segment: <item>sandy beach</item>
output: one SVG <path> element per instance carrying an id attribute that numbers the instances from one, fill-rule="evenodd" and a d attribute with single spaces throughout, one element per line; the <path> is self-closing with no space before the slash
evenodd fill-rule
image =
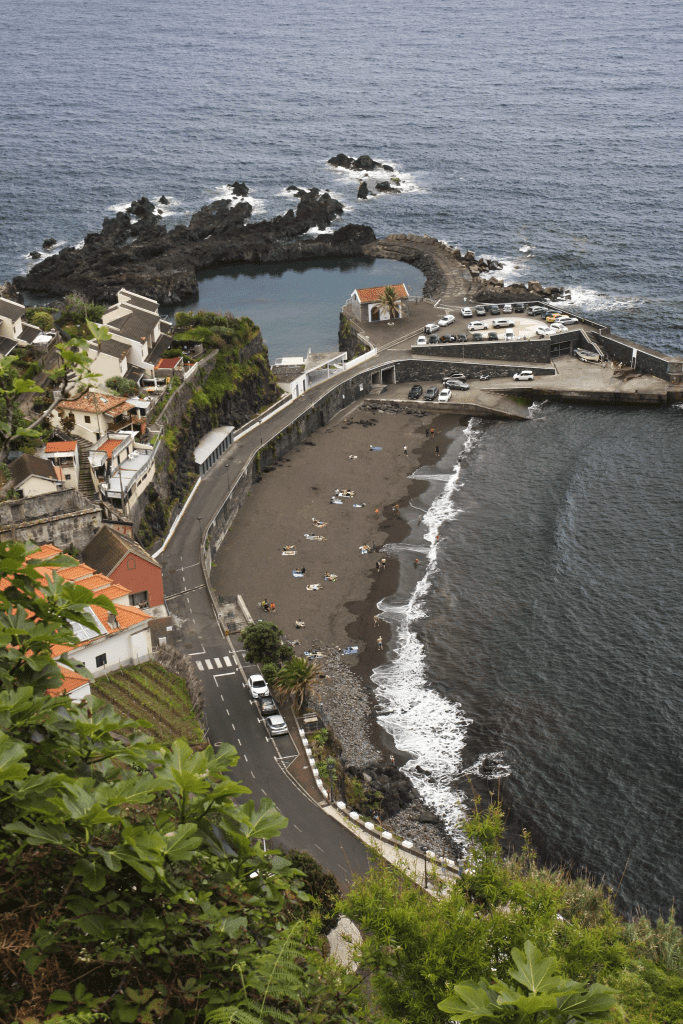
<path id="1" fill-rule="evenodd" d="M 375 722 L 371 670 L 385 659 L 391 648 L 391 628 L 388 622 L 375 622 L 378 601 L 398 589 L 399 561 L 382 551 L 384 544 L 401 542 L 409 532 L 404 510 L 428 485 L 409 478 L 417 467 L 435 464 L 449 443 L 444 433 L 459 420 L 430 406 L 420 415 L 399 412 L 373 413 L 358 405 L 346 409 L 284 458 L 256 484 L 222 545 L 211 579 L 218 594 L 241 594 L 253 618 L 274 621 L 296 646 L 297 654 L 320 648 L 326 655 L 320 665 L 325 675 L 319 690 L 327 718 L 344 750 L 345 762 L 360 767 L 394 760 L 398 766 L 407 760 L 410 753 L 396 749 L 391 737 Z M 419 817 L 430 817 L 423 805 L 416 803 L 392 827 L 452 856 L 452 844 L 436 821 L 418 823 Z M 355 492 L 337 504 L 330 500 L 337 490 Z M 359 645 L 359 653 L 341 656 L 339 652 L 349 645 Z M 262 611 L 263 600 L 275 604 L 275 613 Z M 293 570 L 305 568 L 304 578 L 293 577 Z M 325 537 L 321 540 L 306 540 L 306 534 Z M 336 581 L 326 581 L 325 573 L 336 575 Z M 382 636 L 383 650 L 378 650 L 377 637 Z M 282 554 L 291 545 L 297 554 Z M 375 563 L 387 558 L 379 572 Z M 360 553 L 363 545 L 370 546 L 367 554 Z M 320 590 L 306 590 L 316 583 Z M 296 620 L 306 623 L 297 629 Z"/>

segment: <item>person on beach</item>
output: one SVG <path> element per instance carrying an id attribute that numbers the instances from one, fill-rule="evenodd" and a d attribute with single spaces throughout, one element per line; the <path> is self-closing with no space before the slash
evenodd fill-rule
<path id="1" fill-rule="evenodd" d="M 416 568 L 418 567 L 420 563 L 418 558 L 416 557 L 414 561 L 414 565 Z"/>
<path id="2" fill-rule="evenodd" d="M 400 512 L 398 503 L 396 503 L 393 508 L 394 514 L 397 518 L 399 516 Z"/>
<path id="3" fill-rule="evenodd" d="M 378 515 L 379 515 L 380 510 L 378 509 L 380 508 L 376 508 L 375 510 L 375 514 Z"/>
<path id="4" fill-rule="evenodd" d="M 408 454 L 407 446 L 405 444 L 403 449 L 404 451 L 404 456 L 407 456 Z"/>
<path id="5" fill-rule="evenodd" d="M 439 454 L 439 445 L 436 445 L 435 448 L 435 452 L 438 456 Z"/>
<path id="6" fill-rule="evenodd" d="M 425 436 L 428 437 L 430 436 L 430 432 L 429 428 L 425 428 Z"/>
<path id="7" fill-rule="evenodd" d="M 430 430 L 430 435 L 433 439 L 434 434 L 434 430 L 433 426 Z"/>
<path id="8" fill-rule="evenodd" d="M 377 639 L 377 647 L 378 651 L 382 651 L 383 649 L 383 642 L 381 634 Z"/>
<path id="9" fill-rule="evenodd" d="M 274 614 L 275 614 L 275 604 L 272 602 L 271 601 L 270 608 L 270 612 Z"/>
<path id="10" fill-rule="evenodd" d="M 394 765 L 395 763 L 395 759 L 394 755 L 390 755 L 390 761 L 391 765 Z"/>
<path id="11" fill-rule="evenodd" d="M 377 613 L 374 617 L 374 625 L 377 626 L 379 625 L 379 616 Z"/>
<path id="12" fill-rule="evenodd" d="M 381 561 L 381 563 L 382 569 L 386 569 L 386 562 L 387 562 L 386 558 L 382 558 Z"/>
<path id="13" fill-rule="evenodd" d="M 381 562 L 378 560 L 377 559 L 376 566 L 377 572 L 379 573 L 381 569 Z"/>

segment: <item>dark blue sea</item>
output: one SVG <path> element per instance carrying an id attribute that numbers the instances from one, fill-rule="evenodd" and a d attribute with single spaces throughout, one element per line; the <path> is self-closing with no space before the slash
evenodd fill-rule
<path id="1" fill-rule="evenodd" d="M 286 185 L 326 187 L 345 204 L 344 222 L 370 222 L 379 236 L 392 230 L 425 233 L 503 260 L 506 281 L 535 279 L 571 288 L 575 306 L 630 337 L 672 353 L 683 352 L 683 301 L 680 288 L 683 194 L 681 5 L 575 1 L 483 4 L 396 1 L 388 10 L 355 3 L 168 1 L 29 0 L 4 25 L 5 98 L 1 136 L 0 275 L 24 273 L 47 235 L 71 245 L 139 195 L 170 197 L 168 225 L 246 180 L 257 217 L 284 212 L 292 203 Z M 528 827 L 545 857 L 591 871 L 617 887 L 625 906 L 665 911 L 681 889 L 681 650 L 680 465 L 683 410 L 629 411 L 546 405 L 526 424 L 477 424 L 453 433 L 452 447 L 429 487 L 430 529 L 441 523 L 442 540 L 423 593 L 410 592 L 405 581 L 395 603 L 406 608 L 392 660 L 379 683 L 389 705 L 400 698 L 405 658 L 418 658 L 422 675 L 409 698 L 417 707 L 448 707 L 452 729 L 429 753 L 418 730 L 399 738 L 415 755 L 409 769 L 438 810 L 456 831 L 464 769 L 495 762 L 513 830 Z M 405 192 L 358 201 L 358 176 L 325 165 L 336 152 L 371 155 L 394 166 Z M 221 305 L 239 315 L 249 300 L 236 273 L 220 293 Z M 339 277 L 331 274 L 330 309 L 335 307 Z M 274 332 L 270 352 L 291 343 Z"/>

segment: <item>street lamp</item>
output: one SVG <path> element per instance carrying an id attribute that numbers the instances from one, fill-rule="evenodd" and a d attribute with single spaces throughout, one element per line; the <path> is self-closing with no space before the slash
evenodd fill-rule
<path id="1" fill-rule="evenodd" d="M 262 448 L 263 443 L 262 438 L 262 420 L 259 420 L 260 434 L 260 445 Z"/>

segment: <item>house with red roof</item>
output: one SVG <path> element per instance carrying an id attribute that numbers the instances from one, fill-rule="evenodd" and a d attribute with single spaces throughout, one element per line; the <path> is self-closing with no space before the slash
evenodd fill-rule
<path id="1" fill-rule="evenodd" d="M 154 300 L 122 288 L 117 293 L 117 303 L 109 307 L 102 316 L 102 323 L 110 330 L 113 340 L 128 347 L 126 358 L 129 367 L 135 367 L 150 373 L 159 358 L 171 342 L 172 323 L 162 319 L 159 313 L 158 303 Z"/>
<path id="2" fill-rule="evenodd" d="M 47 443 L 45 447 L 35 452 L 39 457 L 48 461 L 56 468 L 61 471 L 61 477 L 65 488 L 78 489 L 80 468 L 78 446 L 76 440 L 68 441 L 52 441 Z"/>
<path id="3" fill-rule="evenodd" d="M 133 397 L 125 398 L 119 395 L 99 391 L 93 388 L 74 398 L 62 400 L 52 415 L 52 422 L 57 426 L 93 444 L 108 433 L 125 429 L 135 431 L 143 435 L 146 431 L 146 413 L 149 406 L 149 400 Z"/>
<path id="4" fill-rule="evenodd" d="M 184 364 L 183 355 L 172 357 L 166 357 L 161 359 L 155 364 L 154 373 L 155 377 L 163 377 L 182 376 L 184 373 Z"/>
<path id="5" fill-rule="evenodd" d="M 82 557 L 101 574 L 130 592 L 130 603 L 139 607 L 164 608 L 163 578 L 161 565 L 132 538 L 123 535 L 103 525 L 96 535 L 83 550 Z"/>
<path id="6" fill-rule="evenodd" d="M 72 622 L 73 631 L 79 642 L 75 647 L 53 645 L 52 656 L 60 668 L 64 685 L 51 694 L 66 693 L 75 701 L 90 695 L 90 685 L 87 677 L 61 663 L 60 659 L 65 656 L 85 667 L 96 677 L 118 668 L 148 660 L 152 653 L 151 616 L 131 602 L 131 591 L 84 563 L 72 567 L 39 568 L 39 572 L 46 583 L 55 575 L 87 588 L 95 595 L 103 594 L 110 598 L 116 607 L 114 615 L 95 605 L 88 605 L 85 610 L 92 623 L 87 626 Z M 38 550 L 27 556 L 27 561 L 61 555 L 60 549 L 51 544 L 44 544 Z M 8 579 L 1 579 L 0 589 L 5 589 L 9 584 Z"/>
<path id="7" fill-rule="evenodd" d="M 349 301 L 353 318 L 360 322 L 386 321 L 397 318 L 401 318 L 408 314 L 402 302 L 410 296 L 404 283 L 387 286 L 380 286 L 354 290 Z M 393 287 L 398 304 L 399 311 L 397 317 L 390 316 L 382 301 L 385 287 Z"/>

